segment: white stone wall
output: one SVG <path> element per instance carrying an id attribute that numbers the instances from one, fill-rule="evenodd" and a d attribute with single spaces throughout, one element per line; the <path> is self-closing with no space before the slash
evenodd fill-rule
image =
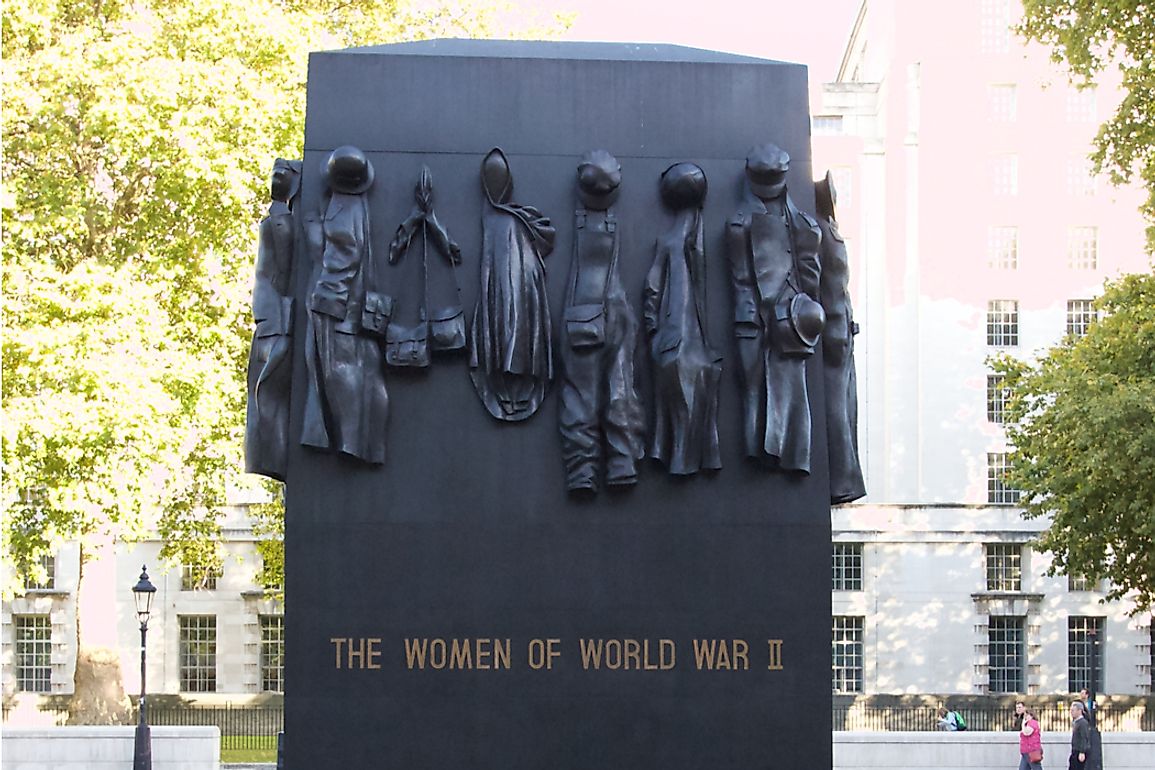
<path id="1" fill-rule="evenodd" d="M 121 582 L 127 586 L 134 584 L 142 563 L 148 564 L 150 577 L 157 589 L 148 634 L 148 692 L 179 693 L 203 705 L 237 700 L 236 696 L 258 694 L 260 685 L 259 672 L 260 633 L 259 614 L 281 614 L 280 603 L 264 597 L 258 588 L 257 577 L 262 564 L 250 532 L 238 528 L 230 534 L 225 550 L 223 571 L 214 590 L 181 591 L 180 566 L 164 566 L 159 559 L 159 543 L 142 543 L 126 549 L 120 560 Z M 216 618 L 217 686 L 215 693 L 182 692 L 180 688 L 180 650 L 179 617 L 192 615 L 210 615 Z M 128 692 L 139 693 L 139 627 L 134 616 L 124 615 L 121 621 L 120 637 L 124 640 L 122 662 Z"/>
<path id="2" fill-rule="evenodd" d="M 1103 691 L 1110 694 L 1143 695 L 1150 690 L 1150 616 L 1129 617 L 1130 602 L 1100 603 L 1103 592 L 1069 592 L 1065 577 L 1044 577 L 1050 558 L 1025 547 L 1023 557 L 1023 591 L 1015 595 L 993 595 L 985 592 L 985 542 L 1028 542 L 1042 527 L 1041 521 L 1025 522 L 1013 511 L 984 507 L 912 507 L 860 505 L 839 507 L 832 515 L 835 541 L 863 543 L 863 591 L 834 591 L 832 598 L 833 614 L 865 617 L 864 692 L 891 694 L 943 693 L 983 694 L 987 683 L 987 619 L 989 614 L 1026 615 L 1027 695 L 1068 693 L 1067 622 L 1072 614 L 1106 617 L 1101 663 Z"/>
<path id="3" fill-rule="evenodd" d="M 2 731 L 4 770 L 121 770 L 133 764 L 135 727 L 90 727 L 6 728 Z M 217 727 L 151 727 L 152 770 L 220 770 L 220 736 Z"/>
<path id="4" fill-rule="evenodd" d="M 15 630 L 13 615 L 44 615 L 50 618 L 52 646 L 50 695 L 70 694 L 73 690 L 76 648 L 76 588 L 79 577 L 79 547 L 73 542 L 61 547 L 55 556 L 55 586 L 48 590 L 34 590 L 18 594 L 0 606 L 0 681 L 5 696 L 13 707 L 18 709 L 23 700 L 36 700 L 39 696 L 17 693 L 16 688 L 15 657 Z"/>
<path id="5" fill-rule="evenodd" d="M 910 770 L 963 770 L 1017 767 L 1019 762 L 1018 733 L 1014 732 L 888 732 L 884 733 L 833 733 L 834 770 L 875 770 L 879 768 Z M 1155 733 L 1103 733 L 1103 765 L 1114 770 L 1152 770 L 1155 766 Z M 1066 766 L 1070 752 L 1069 734 L 1044 734 L 1044 767 L 1059 768 Z"/>

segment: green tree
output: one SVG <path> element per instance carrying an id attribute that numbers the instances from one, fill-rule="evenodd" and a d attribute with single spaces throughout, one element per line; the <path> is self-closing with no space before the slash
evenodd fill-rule
<path id="1" fill-rule="evenodd" d="M 1140 612 L 1150 610 L 1155 602 L 1155 273 L 1126 276 L 1108 285 L 1096 304 L 1100 316 L 1082 337 L 1070 336 L 1032 365 L 1006 356 L 995 360 L 995 369 L 1003 374 L 1010 399 L 1006 414 L 1008 441 L 1013 445 L 1007 482 L 1022 491 L 1021 503 L 1027 518 L 1050 517 L 1050 526 L 1039 538 L 1039 546 L 1053 554 L 1051 573 L 1110 580 L 1109 599 L 1132 595 Z"/>
<path id="2" fill-rule="evenodd" d="M 1027 39 L 1037 41 L 1051 48 L 1053 59 L 1067 67 L 1075 83 L 1089 87 L 1104 70 L 1115 66 L 1121 74 L 1123 97 L 1113 116 L 1100 127 L 1091 158 L 1099 171 L 1107 170 L 1116 185 L 1139 177 L 1149 196 L 1143 207 L 1149 222 L 1147 233 L 1149 250 L 1155 251 L 1155 14 L 1147 0 L 1023 0 L 1024 17 L 1018 32 Z"/>
<path id="3" fill-rule="evenodd" d="M 219 515 L 228 489 L 240 480 L 249 297 L 257 222 L 267 201 L 267 175 L 274 157 L 301 157 L 308 51 L 436 36 L 476 36 L 513 30 L 530 36 L 559 23 L 486 2 L 378 0 L 8 0 L 3 17 L 3 310 L 3 555 L 17 584 L 64 540 L 78 540 L 82 549 L 77 693 L 98 681 L 119 681 L 114 632 L 85 620 L 92 595 L 110 601 L 127 587 L 91 582 L 113 578 L 95 566 L 112 544 L 155 531 L 164 540 L 163 558 L 205 567 L 219 564 Z M 78 720 L 114 721 L 124 716 L 123 693 L 109 691 Z"/>

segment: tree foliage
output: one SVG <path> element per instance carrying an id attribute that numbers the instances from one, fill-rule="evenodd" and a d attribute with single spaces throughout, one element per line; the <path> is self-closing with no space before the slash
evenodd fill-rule
<path id="1" fill-rule="evenodd" d="M 1108 67 L 1117 67 L 1122 77 L 1123 98 L 1112 117 L 1100 127 L 1092 157 L 1098 171 L 1107 170 L 1115 183 L 1127 182 L 1137 176 L 1149 192 L 1144 211 L 1148 218 L 1148 248 L 1155 252 L 1155 10 L 1147 0 L 1023 0 L 1024 16 L 1018 31 L 1024 36 L 1050 47 L 1055 61 L 1066 65 L 1076 83 L 1088 86 Z"/>
<path id="2" fill-rule="evenodd" d="M 1096 304 L 1100 317 L 1081 338 L 1070 336 L 1033 365 L 1005 356 L 995 361 L 996 370 L 1004 374 L 1010 398 L 1007 410 L 1008 438 L 1014 449 L 1010 457 L 1009 483 L 1022 491 L 1021 501 L 1026 518 L 1050 517 L 1051 522 L 1038 544 L 1054 554 L 1051 573 L 1110 580 L 1109 599 L 1132 595 L 1140 612 L 1155 605 L 1155 273 L 1126 276 L 1108 285 Z"/>
<path id="3" fill-rule="evenodd" d="M 3 551 L 22 575 L 63 539 L 130 539 L 155 528 L 165 541 L 165 558 L 194 564 L 218 561 L 216 542 L 226 490 L 240 482 L 249 296 L 257 223 L 268 200 L 267 177 L 274 157 L 301 157 L 308 51 L 436 36 L 481 36 L 498 33 L 539 34 L 560 24 L 485 0 L 410 2 L 403 0 L 7 0 L 3 20 L 3 408 Z"/>

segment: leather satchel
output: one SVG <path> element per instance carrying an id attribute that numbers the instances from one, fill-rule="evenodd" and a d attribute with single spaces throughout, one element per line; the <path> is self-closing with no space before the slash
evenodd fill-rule
<path id="1" fill-rule="evenodd" d="M 1040 763 L 1043 761 L 1044 755 L 1042 748 L 1041 748 L 1028 752 L 1028 758 L 1029 762 L 1034 763 Z"/>
<path id="2" fill-rule="evenodd" d="M 466 330 L 463 308 L 458 304 L 447 308 L 431 311 L 429 323 L 432 349 L 436 351 L 445 351 L 458 350 L 464 348 L 466 344 L 465 334 Z"/>
<path id="3" fill-rule="evenodd" d="M 365 302 L 361 315 L 361 327 L 363 331 L 372 336 L 380 337 L 385 335 L 393 309 L 393 300 L 391 296 L 372 291 L 366 291 Z"/>
<path id="4" fill-rule="evenodd" d="M 394 367 L 414 367 L 421 368 L 430 366 L 430 355 L 428 343 L 428 325 L 423 322 L 414 327 L 404 327 L 394 323 L 389 324 L 386 331 L 385 360 L 387 364 Z"/>
<path id="5" fill-rule="evenodd" d="M 604 344 L 605 340 L 605 308 L 603 303 L 593 304 L 572 305 L 565 310 L 565 318 L 567 335 L 570 346 L 577 350 L 596 348 Z"/>

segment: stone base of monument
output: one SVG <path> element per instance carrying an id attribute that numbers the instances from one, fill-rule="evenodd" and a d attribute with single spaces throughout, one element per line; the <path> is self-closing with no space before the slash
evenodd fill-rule
<path id="1" fill-rule="evenodd" d="M 2 736 L 3 746 L 3 765 L 6 770 L 121 770 L 133 764 L 135 726 L 64 726 L 39 728 L 4 728 Z M 152 726 L 152 770 L 218 770 L 220 763 L 220 730 L 216 727 L 184 727 Z"/>
<path id="2" fill-rule="evenodd" d="M 523 364 L 489 360 L 500 345 L 487 342 L 476 356 L 428 349 L 429 365 L 384 368 L 389 418 L 370 437 L 384 442 L 384 457 L 362 458 L 293 443 L 288 456 L 286 496 L 286 756 L 290 767 L 573 770 L 830 767 L 830 518 L 820 351 L 791 371 L 792 383 L 811 391 L 810 474 L 789 473 L 746 459 L 733 297 L 724 235 L 747 190 L 746 160 L 750 147 L 772 142 L 789 154 L 790 222 L 814 210 L 806 71 L 802 66 L 669 46 L 433 41 L 312 55 L 299 214 L 339 239 L 316 250 L 299 249 L 294 274 L 293 437 L 301 437 L 310 372 L 322 369 L 336 387 L 362 382 L 325 356 L 347 341 L 334 323 L 308 314 L 336 312 L 321 276 L 339 279 L 341 254 L 374 261 L 362 332 L 426 302 L 421 286 L 440 267 L 453 271 L 472 336 L 480 322 L 521 327 L 523 318 L 503 315 L 502 300 L 533 311 L 533 352 Z M 678 449 L 679 469 L 647 457 L 622 473 L 636 484 L 613 487 L 614 468 L 595 471 L 598 489 L 570 495 L 559 427 L 560 353 L 546 389 L 542 337 L 563 345 L 562 328 L 597 342 L 597 314 L 567 316 L 576 231 L 589 201 L 578 198 L 577 166 L 591 150 L 605 150 L 621 164 L 620 190 L 612 214 L 587 217 L 585 232 L 614 238 L 623 293 L 640 326 L 647 297 L 653 336 L 642 333 L 633 353 L 649 451 L 659 408 L 690 446 Z M 400 262 L 388 264 L 390 239 L 413 210 L 415 185 L 428 174 L 434 180 L 436 219 L 458 245 L 462 264 L 449 268 L 441 250 L 396 249 Z M 381 344 L 395 346 L 393 362 L 425 362 L 420 335 L 408 324 Z M 662 174 L 677 163 L 692 172 L 693 196 L 661 195 Z M 337 156 L 359 160 L 339 191 L 321 170 Z M 697 427 L 716 419 L 715 447 Z M 529 374 L 505 377 L 500 367 L 525 365 Z M 682 400 L 696 405 L 689 416 L 676 412 Z"/>

